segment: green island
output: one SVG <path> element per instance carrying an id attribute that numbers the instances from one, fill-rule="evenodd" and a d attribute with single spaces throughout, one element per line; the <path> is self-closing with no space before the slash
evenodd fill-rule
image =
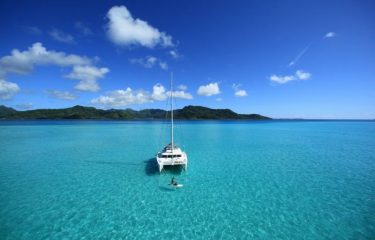
<path id="1" fill-rule="evenodd" d="M 70 108 L 56 109 L 40 109 L 20 111 L 1 105 L 0 108 L 0 119 L 15 119 L 13 120 L 22 119 L 80 119 L 125 120 L 159 120 L 167 118 L 171 112 L 160 109 L 146 109 L 137 111 L 132 109 L 111 109 L 105 110 L 92 107 L 79 106 L 79 105 Z M 174 116 L 176 119 L 197 120 L 223 120 L 227 119 L 234 120 L 269 120 L 271 118 L 257 114 L 239 114 L 229 109 L 215 109 L 199 106 L 187 106 L 181 109 L 174 110 Z"/>

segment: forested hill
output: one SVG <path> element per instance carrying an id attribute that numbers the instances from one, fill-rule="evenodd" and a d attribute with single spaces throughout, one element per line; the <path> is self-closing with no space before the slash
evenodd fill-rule
<path id="1" fill-rule="evenodd" d="M 86 107 L 78 105 L 70 108 L 58 109 L 39 109 L 22 111 L 18 111 L 12 108 L 4 106 L 0 106 L 0 119 L 92 119 L 125 120 L 137 120 L 160 119 L 167 119 L 170 115 L 170 111 L 167 111 L 159 109 L 146 109 L 138 111 L 130 109 L 126 109 L 122 110 L 118 109 L 108 109 L 110 110 L 97 109 L 93 107 Z M 204 119 L 208 120 L 221 119 L 238 119 L 261 120 L 271 119 L 271 118 L 256 114 L 238 114 L 229 109 L 215 109 L 199 106 L 186 106 L 185 108 L 174 110 L 174 115 L 176 119 L 197 120 Z"/>

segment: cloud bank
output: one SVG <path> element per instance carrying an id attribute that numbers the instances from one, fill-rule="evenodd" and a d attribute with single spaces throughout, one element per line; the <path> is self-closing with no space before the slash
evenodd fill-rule
<path id="1" fill-rule="evenodd" d="M 170 91 L 166 91 L 164 86 L 160 84 L 154 85 L 151 93 L 147 91 L 141 90 L 134 90 L 130 88 L 123 89 L 111 91 L 106 94 L 107 95 L 102 95 L 97 98 L 92 99 L 91 103 L 107 108 L 116 107 L 123 107 L 129 105 L 148 103 L 156 101 L 162 101 L 166 100 L 169 95 L 170 97 L 172 93 Z M 188 99 L 193 99 L 193 96 L 189 93 L 182 90 L 173 92 L 173 97 L 177 98 Z"/>

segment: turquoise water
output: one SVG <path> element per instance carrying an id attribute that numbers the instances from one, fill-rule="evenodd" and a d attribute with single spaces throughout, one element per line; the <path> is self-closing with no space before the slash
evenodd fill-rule
<path id="1" fill-rule="evenodd" d="M 175 171 L 159 174 L 153 156 L 168 142 L 168 125 L 162 122 L 35 121 L 0 122 L 0 239 L 242 239 L 375 239 L 375 121 L 288 121 L 226 122 L 214 121 L 180 122 L 176 128 L 176 138 L 189 157 L 188 171 L 179 173 Z M 176 190 L 169 188 L 168 184 L 173 174 L 184 187 Z"/>

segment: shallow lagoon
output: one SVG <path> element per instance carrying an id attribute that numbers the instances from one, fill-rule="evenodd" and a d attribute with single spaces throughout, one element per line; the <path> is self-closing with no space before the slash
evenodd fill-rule
<path id="1" fill-rule="evenodd" d="M 178 121 L 176 128 L 176 138 L 180 146 L 188 153 L 189 161 L 188 171 L 159 173 L 153 157 L 169 140 L 169 125 L 165 122 L 65 121 L 2 121 L 0 125 L 0 239 L 11 239 L 192 239 L 372 239 L 375 234 L 375 121 Z M 168 184 L 173 174 L 185 187 L 174 191 Z"/>

